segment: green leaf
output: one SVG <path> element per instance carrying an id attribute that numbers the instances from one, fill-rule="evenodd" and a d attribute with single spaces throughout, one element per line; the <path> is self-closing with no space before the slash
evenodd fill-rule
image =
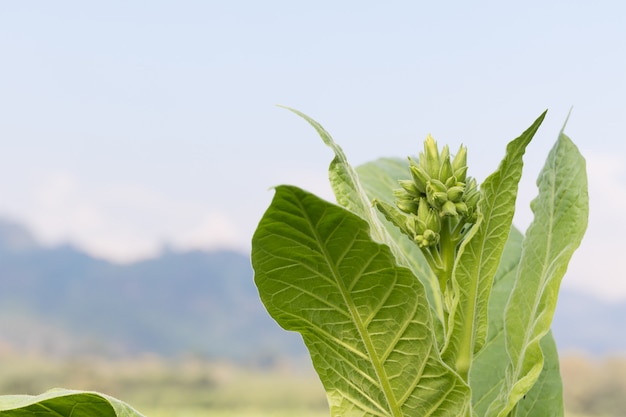
<path id="1" fill-rule="evenodd" d="M 80 417 L 143 417 L 141 414 L 128 405 L 112 397 L 96 392 L 77 391 L 64 389 L 53 389 L 43 394 L 35 396 L 25 395 L 18 395 L 0 396 L 0 416 L 5 417 Z"/>
<path id="2" fill-rule="evenodd" d="M 395 198 L 392 191 L 399 187 L 398 180 L 412 178 L 407 160 L 398 158 L 380 158 L 380 159 L 358 166 L 356 170 L 369 200 L 377 199 L 390 205 L 395 205 Z M 434 309 L 436 317 L 443 323 L 443 304 L 440 294 L 438 281 L 417 245 L 403 234 L 394 224 L 386 220 L 380 212 L 379 219 L 382 223 L 393 240 L 406 263 L 402 264 L 409 267 L 422 283 L 425 288 L 429 302 Z"/>
<path id="3" fill-rule="evenodd" d="M 506 370 L 509 359 L 506 350 L 504 332 L 504 312 L 506 304 L 514 285 L 521 253 L 523 236 L 517 229 L 513 228 L 510 233 L 494 282 L 489 303 L 489 324 L 488 337 L 484 348 L 474 357 L 470 374 L 470 382 L 473 397 L 472 404 L 475 415 L 482 416 L 487 415 L 487 410 L 490 404 L 495 401 L 505 382 Z M 544 368 L 537 381 L 533 387 L 520 402 L 516 417 L 563 417 L 563 397 L 558 355 L 552 334 L 548 333 L 541 341 L 541 347 L 545 355 Z"/>
<path id="4" fill-rule="evenodd" d="M 557 347 L 551 331 L 541 339 L 540 346 L 544 356 L 543 368 L 537 381 L 530 390 L 516 406 L 516 417 L 564 417 L 564 412 L 563 391 Z"/>
<path id="5" fill-rule="evenodd" d="M 505 156 L 497 170 L 486 179 L 480 187 L 481 195 L 478 205 L 478 220 L 460 247 L 455 263 L 453 274 L 453 287 L 454 295 L 448 322 L 448 339 L 443 352 L 443 359 L 463 376 L 467 376 L 471 365 L 473 354 L 482 348 L 487 337 L 488 321 L 487 313 L 489 297 L 496 271 L 511 228 L 517 194 L 518 184 L 522 174 L 523 162 L 522 158 L 528 145 L 545 117 L 545 111 L 525 132 L 507 145 Z"/>
<path id="6" fill-rule="evenodd" d="M 523 245 L 522 255 L 513 290 L 505 311 L 505 324 L 506 350 L 509 358 L 504 385 L 497 399 L 489 409 L 489 415 L 506 416 L 533 386 L 544 368 L 544 356 L 539 343 L 549 331 L 557 300 L 559 287 L 571 257 L 581 241 L 587 226 L 588 208 L 587 181 L 584 159 L 570 139 L 561 132 L 538 179 L 539 195 L 531 204 L 535 217 L 526 234 Z"/>
<path id="7" fill-rule="evenodd" d="M 469 408 L 469 387 L 440 359 L 432 331 L 431 318 L 423 287 L 408 269 L 398 266 L 388 247 L 374 242 L 370 237 L 368 224 L 358 216 L 295 187 L 279 186 L 270 206 L 261 221 L 253 238 L 252 262 L 261 298 L 271 316 L 285 329 L 300 332 L 310 352 L 313 363 L 326 390 L 332 415 L 346 417 L 384 416 L 395 417 L 434 416 L 462 416 Z"/>
<path id="8" fill-rule="evenodd" d="M 496 273 L 490 297 L 488 314 L 489 320 L 488 337 L 483 349 L 474 356 L 469 379 L 472 392 L 472 404 L 475 415 L 480 416 L 485 416 L 488 408 L 498 395 L 504 382 L 505 372 L 508 361 L 508 356 L 506 352 L 504 333 L 504 321 L 503 316 L 507 301 L 513 288 L 520 258 L 523 236 L 516 228 L 512 228 L 506 245 L 502 255 L 500 264 Z"/>

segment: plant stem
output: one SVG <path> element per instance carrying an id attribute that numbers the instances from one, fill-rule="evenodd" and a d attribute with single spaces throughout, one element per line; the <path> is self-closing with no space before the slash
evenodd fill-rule
<path id="1" fill-rule="evenodd" d="M 454 265 L 457 240 L 452 226 L 450 217 L 444 217 L 442 220 L 442 225 L 440 233 L 440 239 L 439 250 L 442 261 L 442 267 L 439 275 L 438 275 L 440 287 L 443 295 L 447 290 L 447 286 L 452 276 L 452 272 Z"/>

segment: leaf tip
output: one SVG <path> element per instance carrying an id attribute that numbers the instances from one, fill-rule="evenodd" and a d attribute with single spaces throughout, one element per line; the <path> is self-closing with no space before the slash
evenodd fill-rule
<path id="1" fill-rule="evenodd" d="M 560 132 L 560 135 L 563 135 L 564 133 L 565 128 L 571 115 L 573 108 L 573 106 L 571 106 L 569 110 L 563 125 Z"/>

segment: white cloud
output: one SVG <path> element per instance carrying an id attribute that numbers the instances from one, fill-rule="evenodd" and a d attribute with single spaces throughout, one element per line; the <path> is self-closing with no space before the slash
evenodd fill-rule
<path id="1" fill-rule="evenodd" d="M 173 240 L 173 244 L 180 249 L 210 249 L 227 247 L 240 248 L 244 239 L 239 232 L 234 221 L 223 213 L 213 212 L 206 215 L 190 228 L 186 230 L 182 230 Z"/>
<path id="2" fill-rule="evenodd" d="M 29 197 L 30 201 L 20 210 L 22 219 L 32 228 L 43 243 L 52 245 L 67 242 L 75 245 L 95 256 L 120 262 L 127 262 L 157 255 L 166 243 L 182 249 L 227 247 L 238 249 L 247 249 L 247 243 L 234 220 L 223 210 L 195 201 L 175 201 L 160 193 L 142 186 L 130 184 L 115 184 L 95 185 L 81 182 L 77 177 L 65 171 L 47 176 Z"/>

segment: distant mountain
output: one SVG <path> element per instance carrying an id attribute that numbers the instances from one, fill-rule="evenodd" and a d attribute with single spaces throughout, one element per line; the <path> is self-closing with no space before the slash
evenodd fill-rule
<path id="1" fill-rule="evenodd" d="M 18 223 L 0 220 L 0 251 L 16 251 L 35 248 L 37 243 L 30 231 Z"/>
<path id="2" fill-rule="evenodd" d="M 266 361 L 281 355 L 302 356 L 305 352 L 300 336 L 281 330 L 263 308 L 253 282 L 253 272 L 247 255 L 229 251 L 201 252 L 181 252 L 167 251 L 157 258 L 127 265 L 118 265 L 93 258 L 70 246 L 47 248 L 39 246 L 27 229 L 14 223 L 0 221 L 0 345 L 9 344 L 21 349 L 44 349 L 61 354 L 96 352 L 108 354 L 122 354 L 151 351 L 166 355 L 192 352 L 212 357 Z M 578 350 L 596 354 L 626 350 L 626 336 L 623 321 L 626 316 L 626 304 L 607 304 L 572 291 L 562 291 L 553 327 L 558 346 L 562 351 Z"/>
<path id="3" fill-rule="evenodd" d="M 626 353 L 626 302 L 617 303 L 607 302 L 585 294 L 568 289 L 563 289 L 560 293 L 557 308 L 552 327 L 557 344 L 560 351 L 582 351 L 596 355 L 601 355 L 619 353 Z"/>
<path id="4" fill-rule="evenodd" d="M 180 253 L 169 250 L 157 258 L 127 265 L 118 265 L 93 258 L 70 246 L 47 248 L 37 246 L 24 227 L 0 221 L 0 341 L 23 348 L 41 348 L 60 353 L 72 353 L 96 350 L 105 353 L 125 353 L 152 351 L 168 355 L 186 352 L 237 359 L 250 358 L 264 360 L 278 354 L 300 355 L 305 351 L 299 335 L 284 332 L 267 314 L 258 297 L 248 255 L 228 251 L 203 252 L 197 251 Z"/>

